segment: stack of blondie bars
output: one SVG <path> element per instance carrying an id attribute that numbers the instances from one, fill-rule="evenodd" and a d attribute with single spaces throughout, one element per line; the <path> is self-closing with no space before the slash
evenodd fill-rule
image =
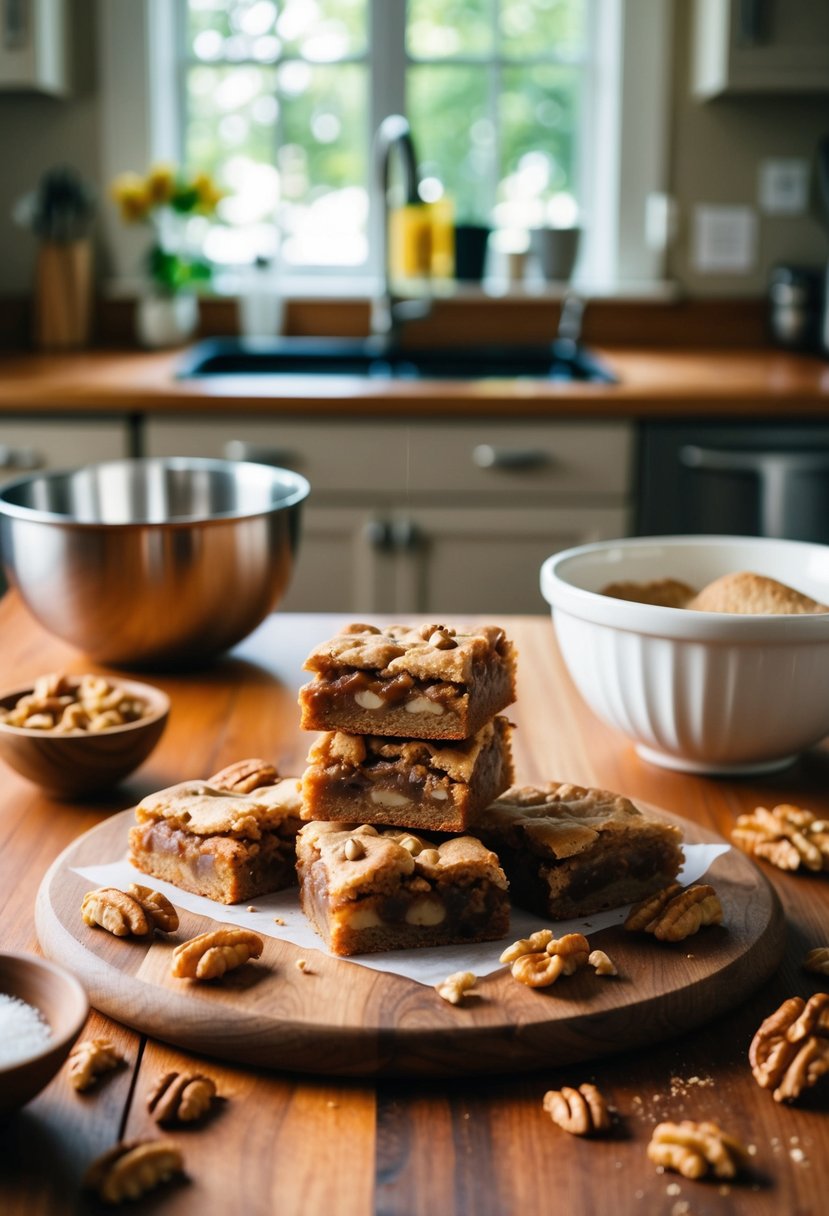
<path id="1" fill-rule="evenodd" d="M 322 732 L 311 748 L 301 786 L 303 828 L 297 839 L 297 865 L 303 909 L 334 952 L 345 955 L 392 949 L 498 939 L 508 930 L 507 882 L 496 855 L 467 831 L 477 818 L 513 781 L 509 722 L 499 713 L 515 699 L 515 650 L 502 629 L 492 626 L 464 633 L 439 624 L 419 627 L 353 624 L 312 652 L 305 665 L 315 678 L 299 691 L 303 728 Z M 417 832 L 440 833 L 438 839 L 420 837 Z"/>

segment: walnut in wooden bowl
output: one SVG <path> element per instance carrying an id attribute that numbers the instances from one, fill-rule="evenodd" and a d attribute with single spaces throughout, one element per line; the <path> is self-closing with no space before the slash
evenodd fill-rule
<path id="1" fill-rule="evenodd" d="M 68 798 L 101 791 L 117 784 L 144 761 L 156 745 L 166 725 L 170 703 L 165 693 L 150 685 L 108 676 L 49 674 L 24 687 L 0 694 L 0 758 L 22 775 L 52 793 Z"/>

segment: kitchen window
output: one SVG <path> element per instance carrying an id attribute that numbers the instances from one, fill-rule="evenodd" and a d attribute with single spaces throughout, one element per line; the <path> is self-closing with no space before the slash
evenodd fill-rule
<path id="1" fill-rule="evenodd" d="M 613 287 L 659 280 L 663 250 L 645 224 L 652 197 L 664 189 L 671 4 L 637 0 L 232 0 L 100 0 L 102 81 L 106 97 L 104 155 L 107 176 L 165 157 L 216 171 L 233 193 L 224 204 L 227 226 L 211 235 L 211 256 L 235 264 L 275 252 L 281 230 L 283 263 L 298 276 L 337 272 L 353 286 L 379 269 L 370 255 L 375 224 L 369 190 L 371 134 L 388 113 L 406 112 L 413 128 L 424 198 L 451 198 L 456 221 L 490 222 L 507 244 L 538 224 L 581 222 L 585 229 L 580 277 L 588 284 Z M 122 281 L 128 271 L 128 239 L 109 228 Z"/>
<path id="2" fill-rule="evenodd" d="M 178 8 L 180 144 L 182 162 L 210 170 L 231 193 L 222 208 L 228 227 L 213 232 L 212 253 L 222 261 L 250 260 L 258 253 L 274 254 L 277 229 L 283 234 L 282 260 L 290 267 L 362 267 L 369 261 L 370 133 L 389 112 L 407 113 L 418 154 L 422 193 L 429 202 L 446 195 L 459 222 L 494 225 L 507 240 L 545 222 L 574 223 L 585 195 L 578 150 L 585 137 L 586 101 L 590 93 L 593 6 L 586 0 L 286 0 L 185 0 Z"/>

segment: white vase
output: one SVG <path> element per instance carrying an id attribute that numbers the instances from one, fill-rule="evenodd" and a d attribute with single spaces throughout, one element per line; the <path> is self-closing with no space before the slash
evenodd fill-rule
<path id="1" fill-rule="evenodd" d="M 197 329 L 199 317 L 198 298 L 192 293 L 169 295 L 149 293 L 138 299 L 136 306 L 136 334 L 141 347 L 156 349 L 181 345 L 191 337 Z"/>

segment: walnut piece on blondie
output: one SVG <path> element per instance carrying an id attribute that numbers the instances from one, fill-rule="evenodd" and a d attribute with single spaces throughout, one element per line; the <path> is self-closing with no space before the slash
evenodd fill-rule
<path id="1" fill-rule="evenodd" d="M 297 839 L 297 865 L 302 909 L 335 955 L 350 955 L 410 948 L 495 940 L 506 935 L 509 925 L 507 882 L 496 856 L 474 837 L 461 836 L 436 844 L 415 835 L 391 829 L 378 830 L 368 823 L 355 828 L 338 822 L 312 822 L 303 827 Z"/>
<path id="2" fill-rule="evenodd" d="M 274 783 L 244 794 L 217 788 L 205 781 L 184 782 L 144 798 L 136 810 L 136 823 L 129 833 L 130 861 L 141 871 L 190 891 L 230 905 L 295 884 L 295 837 L 301 825 L 298 778 L 276 779 Z"/>
<path id="3" fill-rule="evenodd" d="M 457 741 L 409 740 L 333 732 L 322 733 L 311 747 L 301 785 L 303 818 L 307 820 L 337 820 L 350 823 L 392 823 L 398 827 L 451 832 L 464 831 L 472 819 L 512 783 L 513 775 L 510 745 L 510 725 L 504 717 L 496 717 L 470 739 Z"/>
<path id="4" fill-rule="evenodd" d="M 515 700 L 515 657 L 513 645 L 498 626 L 482 626 L 467 634 L 443 625 L 408 626 L 395 624 L 382 629 L 359 623 L 347 626 L 339 635 L 312 650 L 304 666 L 315 675 L 314 680 L 300 689 L 301 727 L 313 730 L 341 730 L 352 733 L 423 739 L 466 739 L 476 734 L 487 721 Z"/>
<path id="5" fill-rule="evenodd" d="M 496 852 L 509 878 L 514 903 L 555 920 L 588 914 L 636 901 L 671 882 L 682 864 L 681 833 L 675 826 L 647 817 L 628 799 L 615 793 L 568 784 L 551 783 L 540 786 L 512 787 L 485 810 L 468 830 Z"/>

